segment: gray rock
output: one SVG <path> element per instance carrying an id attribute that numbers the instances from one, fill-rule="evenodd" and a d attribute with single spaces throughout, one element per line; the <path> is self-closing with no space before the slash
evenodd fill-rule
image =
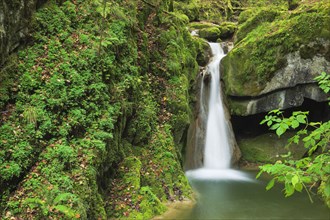
<path id="1" fill-rule="evenodd" d="M 286 60 L 287 58 L 287 66 L 284 68 L 277 71 L 272 79 L 266 85 L 266 86 L 260 94 L 260 95 L 269 93 L 276 90 L 295 87 L 295 86 L 303 84 L 307 84 L 315 82 L 314 78 L 320 74 L 321 72 L 325 72 L 330 73 L 330 63 L 325 57 L 315 56 L 311 59 L 301 59 L 299 51 L 287 55 Z M 327 42 L 327 47 L 329 47 L 329 42 Z"/>
<path id="2" fill-rule="evenodd" d="M 231 112 L 236 115 L 240 115 L 245 116 L 270 111 L 274 109 L 284 109 L 301 106 L 305 98 L 311 99 L 320 102 L 326 101 L 329 96 L 324 93 L 315 83 L 309 84 L 300 85 L 290 88 L 279 90 L 275 92 L 269 93 L 263 96 L 243 99 L 240 99 L 236 97 L 230 97 L 230 101 L 232 102 L 232 106 L 240 106 L 240 112 Z"/>
<path id="3" fill-rule="evenodd" d="M 310 58 L 303 59 L 300 52 L 297 51 L 289 54 L 285 57 L 288 64 L 283 68 L 277 71 L 269 82 L 265 82 L 266 86 L 258 95 L 250 97 L 240 97 L 230 96 L 228 97 L 232 114 L 246 116 L 269 111 L 275 109 L 285 109 L 299 106 L 303 103 L 305 98 L 311 99 L 321 103 L 328 100 L 329 96 L 320 89 L 314 79 L 317 76 L 322 72 L 330 73 L 330 62 L 328 57 L 324 56 L 315 55 Z M 323 48 L 330 48 L 330 41 L 322 41 Z M 311 43 L 307 46 L 312 47 L 314 43 Z"/>

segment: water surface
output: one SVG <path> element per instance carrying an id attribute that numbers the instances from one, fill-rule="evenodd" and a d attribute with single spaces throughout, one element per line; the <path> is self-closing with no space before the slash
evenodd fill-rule
<path id="1" fill-rule="evenodd" d="M 306 193 L 296 193 L 291 197 L 285 198 L 282 192 L 282 188 L 277 186 L 269 191 L 265 190 L 266 181 L 257 181 L 221 180 L 211 180 L 190 178 L 190 181 L 198 196 L 196 205 L 190 209 L 177 213 L 172 219 L 210 219 L 251 220 L 282 219 L 303 220 L 307 219 L 330 220 L 330 210 L 315 196 L 313 204 L 310 202 Z M 253 180 L 256 173 L 246 173 Z"/>

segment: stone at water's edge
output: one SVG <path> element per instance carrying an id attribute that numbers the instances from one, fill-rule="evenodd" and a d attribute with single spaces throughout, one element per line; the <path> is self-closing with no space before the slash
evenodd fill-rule
<path id="1" fill-rule="evenodd" d="M 295 159 L 299 159 L 305 154 L 306 150 L 301 143 L 299 145 L 293 144 L 288 148 L 284 148 L 287 144 L 287 140 L 294 135 L 294 133 L 288 132 L 279 138 L 276 134 L 272 133 L 267 133 L 254 137 L 244 138 L 240 138 L 238 141 L 242 154 L 242 156 L 244 159 L 240 165 L 240 168 L 246 168 L 250 163 L 255 164 L 274 163 L 279 160 L 283 160 L 284 159 L 283 155 L 287 155 L 290 150 L 290 155 Z"/>
<path id="2" fill-rule="evenodd" d="M 29 22 L 32 15 L 35 11 L 38 5 L 46 1 L 44 0 L 15 0 L 17 1 L 9 0 L 4 0 L 0 2 L 0 66 L 3 65 L 9 55 L 20 45 L 22 40 L 27 36 L 29 32 L 28 27 Z"/>

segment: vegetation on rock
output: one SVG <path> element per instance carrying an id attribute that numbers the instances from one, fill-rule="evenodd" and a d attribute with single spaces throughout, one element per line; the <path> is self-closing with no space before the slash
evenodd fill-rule
<path id="1" fill-rule="evenodd" d="M 149 219 L 164 212 L 166 201 L 184 200 L 191 197 L 191 189 L 182 169 L 183 155 L 188 127 L 192 119 L 193 83 L 200 66 L 205 66 L 210 56 L 209 44 L 203 39 L 191 36 L 189 30 L 199 30 L 199 36 L 212 41 L 231 39 L 235 33 L 236 46 L 223 61 L 227 69 L 224 74 L 227 95 L 254 95 L 259 93 L 275 71 L 286 64 L 284 58 L 287 53 L 297 52 L 306 60 L 317 54 L 330 52 L 322 49 L 322 42 L 330 41 L 329 18 L 330 5 L 326 0 L 299 2 L 295 1 L 217 0 L 66 0 L 40 0 L 38 4 L 45 3 L 34 15 L 29 27 L 32 31 L 18 52 L 10 56 L 0 73 L 0 219 L 107 219 L 111 218 L 130 219 Z M 275 180 L 287 182 L 286 189 L 289 195 L 313 182 L 320 181 L 319 191 L 329 205 L 328 155 L 324 153 L 301 160 L 262 167 L 263 171 L 276 175 Z M 325 152 L 324 137 L 328 137 L 328 123 L 308 123 L 305 119 L 305 113 L 297 113 L 289 121 L 278 117 L 279 112 L 272 112 L 276 115 L 267 119 L 267 123 L 279 124 L 277 128 L 279 136 L 290 127 L 303 124 L 318 127 L 302 140 L 313 155 L 316 151 L 318 143 Z M 16 8 L 22 1 L 10 1 L 10 7 Z M 320 45 L 310 53 L 310 42 Z M 279 170 L 278 165 L 287 171 L 285 179 Z M 297 141 L 302 133 L 309 133 L 305 128 L 292 142 Z M 272 1 L 272 8 L 266 7 Z M 315 173 L 320 166 L 321 173 Z M 328 89 L 327 83 L 322 88 Z"/>
<path id="2" fill-rule="evenodd" d="M 190 189 L 181 167 L 181 153 L 185 140 L 185 135 L 191 115 L 189 89 L 198 68 L 196 60 L 197 53 L 195 43 L 186 28 L 188 18 L 180 13 L 167 13 L 170 1 L 149 1 L 150 6 L 143 1 L 78 1 L 59 2 L 51 1 L 36 13 L 31 24 L 33 30 L 32 39 L 24 50 L 20 51 L 9 67 L 2 70 L 1 76 L 8 85 L 16 88 L 8 93 L 6 88 L 1 90 L 0 99 L 1 106 L 7 113 L 1 115 L 0 134 L 0 174 L 1 196 L 0 207 L 2 218 L 42 219 L 46 218 L 63 219 L 105 219 L 113 216 L 120 218 L 131 216 L 146 218 L 162 213 L 165 209 L 162 203 L 168 200 L 177 200 L 189 197 Z M 136 208 L 131 207 L 129 202 L 121 203 L 110 198 L 113 187 L 112 183 L 119 178 L 116 195 L 125 195 L 128 186 L 134 186 L 137 193 L 133 202 Z M 151 175 L 144 178 L 138 178 L 147 173 Z M 129 173 L 123 174 L 127 168 Z"/>
<path id="3" fill-rule="evenodd" d="M 240 23 L 238 29 L 235 48 L 224 58 L 222 63 L 226 94 L 236 96 L 252 96 L 259 95 L 266 85 L 265 83 L 271 79 L 276 71 L 286 66 L 287 64 L 286 56 L 297 51 L 303 53 L 304 47 L 310 43 L 314 42 L 319 45 L 330 40 L 330 30 L 328 25 L 330 21 L 329 10 L 329 2 L 321 0 L 316 2 L 307 2 L 303 3 L 293 11 L 288 12 L 286 7 L 280 6 L 265 10 L 264 8 L 256 7 L 251 8 L 241 14 L 239 19 Z M 326 50 L 313 51 L 308 55 L 313 57 L 319 54 L 327 58 Z"/>

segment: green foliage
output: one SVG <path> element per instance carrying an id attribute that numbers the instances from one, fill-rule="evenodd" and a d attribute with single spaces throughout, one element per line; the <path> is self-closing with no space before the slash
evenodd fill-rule
<path id="1" fill-rule="evenodd" d="M 295 129 L 302 125 L 308 125 L 307 118 L 308 112 L 294 112 L 291 117 L 287 118 L 284 118 L 283 113 L 282 111 L 278 110 L 274 110 L 269 112 L 266 116 L 264 120 L 262 120 L 260 124 L 264 124 L 267 123 L 267 125 L 271 130 L 275 130 L 277 135 L 280 136 L 286 132 L 289 128 Z M 314 123 L 313 123 L 309 125 L 314 125 Z"/>
<path id="2" fill-rule="evenodd" d="M 107 215 L 121 218 L 127 215 L 119 208 L 106 210 L 106 193 L 113 185 L 109 184 L 121 161 L 125 162 L 124 167 L 131 167 L 127 175 L 120 176 L 126 186 L 134 186 L 137 197 L 131 202 L 142 207 L 134 207 L 135 215 L 149 218 L 165 210 L 159 199 L 178 198 L 188 195 L 190 189 L 179 164 L 176 148 L 182 140 L 182 133 L 186 131 L 190 113 L 188 93 L 190 83 L 197 72 L 195 45 L 186 27 L 189 19 L 184 14 L 174 13 L 164 15 L 159 11 L 149 7 L 138 8 L 137 1 L 101 1 L 66 1 L 59 5 L 51 2 L 37 12 L 31 24 L 32 33 L 30 45 L 19 52 L 12 72 L 18 75 L 13 91 L 4 88 L 4 95 L 0 94 L 1 110 L 9 100 L 16 104 L 12 112 L 0 126 L 0 205 L 1 215 L 7 218 L 40 219 L 50 218 L 57 219 L 106 219 Z M 165 166 L 168 173 L 162 178 L 171 190 L 168 198 L 159 196 L 159 191 L 152 192 L 146 183 L 142 188 L 140 173 L 143 169 L 140 160 L 147 158 L 132 157 L 132 152 L 141 152 L 156 141 L 154 137 L 160 127 L 169 123 L 177 126 L 166 130 L 166 138 L 170 140 L 166 146 L 161 145 L 165 153 L 165 163 L 157 163 L 157 175 L 150 177 L 150 188 L 166 191 L 157 178 Z M 116 194 L 127 198 L 127 188 L 117 188 Z M 168 1 L 156 1 L 162 9 L 167 6 Z M 158 149 L 149 149 L 149 161 Z M 172 134 L 178 134 L 178 141 L 173 143 Z M 145 164 L 147 170 L 153 169 L 152 164 Z M 169 161 L 175 168 L 167 168 Z M 179 110 L 178 116 L 171 116 Z M 175 170 L 181 173 L 176 177 Z M 166 97 L 174 98 L 169 102 Z M 128 170 L 119 168 L 124 173 Z"/>
<path id="3" fill-rule="evenodd" d="M 329 93 L 330 89 L 330 74 L 326 74 L 325 72 L 322 72 L 320 76 L 316 77 L 315 80 L 317 80 L 320 88 L 326 93 Z"/>
<path id="4" fill-rule="evenodd" d="M 17 76 L 17 58 L 14 54 L 8 58 L 7 62 L 4 67 L 5 68 L 1 68 L 0 73 L 0 111 L 4 110 L 7 104 L 12 98 L 17 91 L 17 80 L 16 82 Z M 0 119 L 0 123 L 2 121 L 1 117 Z"/>
<path id="5" fill-rule="evenodd" d="M 107 157 L 112 158 L 106 161 L 110 163 L 121 158 L 113 156 L 114 151 L 105 151 L 110 147 L 114 126 L 120 111 L 119 105 L 129 86 L 124 87 L 120 92 L 112 93 L 114 89 L 120 85 L 128 75 L 126 71 L 133 68 L 135 64 L 134 58 L 130 57 L 126 58 L 126 54 L 132 46 L 126 44 L 128 28 L 124 22 L 114 22 L 112 17 L 101 19 L 108 19 L 104 24 L 109 31 L 102 34 L 104 41 L 112 42 L 102 48 L 108 52 L 98 55 L 98 39 L 99 35 L 98 26 L 101 22 L 91 25 L 91 20 L 99 21 L 100 17 L 96 16 L 94 6 L 88 2 L 73 2 L 67 1 L 61 6 L 50 4 L 36 13 L 33 25 L 33 44 L 18 53 L 18 86 L 19 90 L 15 99 L 15 109 L 9 121 L 1 125 L 0 130 L 1 155 L 0 164 L 1 203 L 0 208 L 5 207 L 8 194 L 14 188 L 18 180 L 29 173 L 16 196 L 10 198 L 10 204 L 32 198 L 44 198 L 45 192 L 50 191 L 47 195 L 46 208 L 41 203 L 36 201 L 34 218 L 51 217 L 62 214 L 68 218 L 76 213 L 85 218 L 88 212 L 90 216 L 105 217 L 105 211 L 100 208 L 102 200 L 98 192 L 97 180 L 95 170 Z M 58 191 L 65 193 L 70 193 L 78 200 L 70 206 L 64 203 L 58 203 L 56 196 Z M 12 215 L 27 218 L 26 205 L 20 209 L 8 210 Z M 63 197 L 61 201 L 72 201 L 70 197 Z M 121 40 L 110 39 L 113 35 L 119 36 Z M 54 206 L 54 209 L 48 209 L 47 206 Z M 119 61 L 113 59 L 116 55 Z M 111 78 L 112 84 L 107 83 Z M 116 52 L 121 49 L 121 53 Z M 34 169 L 30 170 L 33 165 Z"/>
<path id="6" fill-rule="evenodd" d="M 308 153 L 307 157 L 297 160 L 286 160 L 282 163 L 281 159 L 274 164 L 261 165 L 258 177 L 264 172 L 271 174 L 274 178 L 269 183 L 266 188 L 268 190 L 272 188 L 275 182 L 283 182 L 285 185 L 285 196 L 291 196 L 296 191 L 300 192 L 303 188 L 306 190 L 312 202 L 312 198 L 309 192 L 313 187 L 317 187 L 317 183 L 321 183 L 318 186 L 318 192 L 324 199 L 326 204 L 330 207 L 330 195 L 329 191 L 330 183 L 329 179 L 330 173 L 330 168 L 329 164 L 330 158 L 330 151 L 329 147 L 330 137 L 330 121 L 324 122 L 308 122 L 307 117 L 308 112 L 295 112 L 288 118 L 283 117 L 282 111 L 276 110 L 272 110 L 261 123 L 262 124 L 267 123 L 267 126 L 272 130 L 276 130 L 277 135 L 280 136 L 286 132 L 290 128 L 295 129 L 300 127 L 301 128 L 293 137 L 289 139 L 289 145 L 297 142 L 302 141 Z M 315 78 L 319 83 L 322 89 L 327 93 L 329 92 L 330 80 L 329 75 L 322 73 L 321 75 Z M 285 158 L 290 156 L 289 153 Z"/>
<path id="7" fill-rule="evenodd" d="M 199 36 L 208 40 L 211 41 L 215 42 L 219 37 L 220 39 L 221 32 L 219 28 L 217 27 L 211 27 L 207 28 L 204 28 L 199 30 Z"/>

